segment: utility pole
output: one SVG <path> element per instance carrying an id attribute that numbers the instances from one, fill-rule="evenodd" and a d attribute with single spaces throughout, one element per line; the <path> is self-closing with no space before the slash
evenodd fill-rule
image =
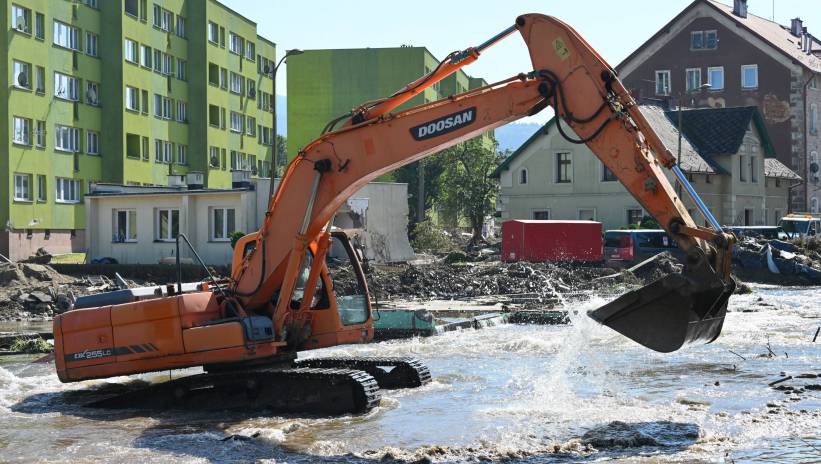
<path id="1" fill-rule="evenodd" d="M 423 222 L 425 219 L 425 171 L 423 161 L 419 159 L 417 168 L 418 170 L 418 177 L 417 200 L 417 222 Z"/>

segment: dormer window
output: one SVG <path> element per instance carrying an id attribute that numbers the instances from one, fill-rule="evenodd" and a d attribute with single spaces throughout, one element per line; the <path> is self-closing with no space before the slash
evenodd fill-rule
<path id="1" fill-rule="evenodd" d="M 713 50 L 717 48 L 717 30 L 709 30 L 705 31 L 691 31 L 691 50 Z"/>

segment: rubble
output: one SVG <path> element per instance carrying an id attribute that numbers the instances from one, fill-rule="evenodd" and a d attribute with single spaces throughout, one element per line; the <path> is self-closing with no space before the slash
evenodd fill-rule
<path id="1" fill-rule="evenodd" d="M 750 237 L 739 240 L 733 251 L 733 259 L 734 271 L 742 280 L 783 285 L 821 285 L 821 253 L 818 239 L 813 239 L 791 242 L 776 240 L 758 239 Z"/>

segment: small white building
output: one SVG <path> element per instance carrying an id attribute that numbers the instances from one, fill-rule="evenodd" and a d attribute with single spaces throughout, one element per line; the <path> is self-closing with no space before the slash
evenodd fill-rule
<path id="1" fill-rule="evenodd" d="M 799 182 L 800 177 L 776 159 L 761 116 L 755 107 L 721 108 L 684 109 L 681 168 L 716 218 L 724 225 L 776 225 L 781 216 L 787 213 L 790 187 Z M 639 204 L 616 178 L 586 146 L 569 143 L 556 131 L 554 118 L 538 131 L 501 164 L 494 174 L 500 181 L 500 190 L 497 201 L 497 214 L 502 219 L 540 219 L 595 220 L 603 223 L 604 229 L 615 229 L 640 222 L 645 213 Z M 667 112 L 656 106 L 641 106 L 641 111 L 673 154 L 677 153 L 678 131 L 672 120 L 678 116 L 675 111 Z M 688 195 L 684 194 L 684 202 L 693 218 L 699 223 L 703 220 Z M 664 170 L 670 182 L 674 183 L 672 171 Z M 562 126 L 571 135 L 572 129 Z"/>
<path id="2" fill-rule="evenodd" d="M 269 178 L 252 179 L 235 171 L 234 189 L 204 189 L 198 173 L 190 173 L 186 176 L 169 176 L 169 187 L 155 187 L 94 184 L 85 198 L 86 224 L 86 248 L 89 259 L 109 257 L 126 264 L 153 264 L 174 259 L 176 254 L 176 235 L 181 233 L 188 237 L 197 252 L 208 265 L 229 265 L 233 255 L 229 237 L 236 231 L 247 233 L 259 230 L 268 206 Z M 356 230 L 354 241 L 362 246 L 367 258 L 379 262 L 407 261 L 415 258 L 407 237 L 407 184 L 374 182 L 367 185 L 351 197 L 335 216 L 334 226 Z M 181 258 L 187 260 L 193 257 L 186 245 L 181 244 Z"/>

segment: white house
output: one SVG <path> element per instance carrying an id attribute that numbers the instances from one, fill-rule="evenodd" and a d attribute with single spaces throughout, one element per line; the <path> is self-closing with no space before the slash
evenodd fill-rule
<path id="1" fill-rule="evenodd" d="M 85 196 L 86 212 L 86 247 L 89 259 L 111 257 L 121 263 L 152 264 L 173 259 L 176 253 L 176 235 L 181 233 L 188 237 L 198 253 L 207 264 L 228 265 L 231 261 L 230 235 L 236 231 L 248 233 L 260 229 L 268 205 L 269 179 L 247 179 L 235 183 L 233 189 L 205 189 L 196 180 L 197 173 L 189 173 L 187 185 L 183 176 L 170 176 L 170 187 L 153 187 L 94 184 L 90 193 Z M 407 237 L 407 184 L 374 182 L 367 185 L 352 196 L 336 215 L 334 225 L 346 229 L 355 229 L 354 241 L 362 245 L 366 257 L 378 262 L 411 260 L 414 256 Z M 181 258 L 193 258 L 186 245 L 181 245 Z"/>

